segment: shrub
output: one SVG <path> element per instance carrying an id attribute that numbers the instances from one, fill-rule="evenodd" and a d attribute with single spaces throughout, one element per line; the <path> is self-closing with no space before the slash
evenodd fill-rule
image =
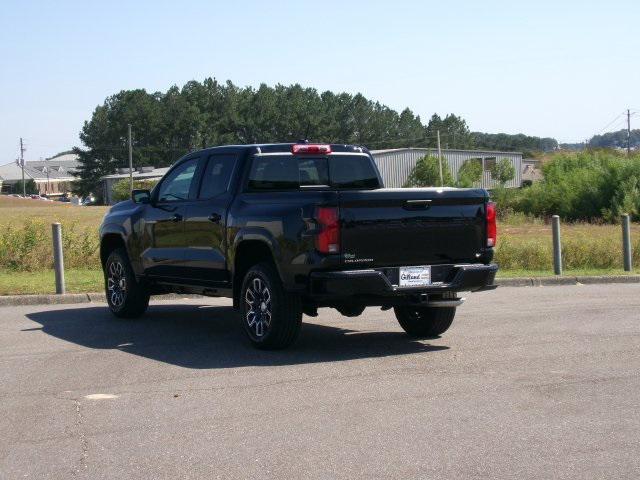
<path id="1" fill-rule="evenodd" d="M 418 160 L 405 185 L 407 187 L 417 187 L 440 186 L 439 161 L 438 157 L 427 155 Z M 450 186 L 454 184 L 447 160 L 443 158 L 442 163 L 443 178 L 445 186 Z"/>
<path id="2" fill-rule="evenodd" d="M 36 183 L 33 179 L 29 179 L 24 181 L 24 191 L 26 195 L 37 194 L 39 193 Z M 13 188 L 13 193 L 23 195 L 23 180 L 18 180 Z"/>
<path id="3" fill-rule="evenodd" d="M 472 187 L 476 184 L 481 181 L 483 173 L 483 167 L 482 162 L 477 159 L 468 159 L 463 163 L 458 172 L 457 186 L 464 188 Z"/>
<path id="4" fill-rule="evenodd" d="M 518 211 L 537 216 L 559 215 L 565 220 L 587 220 L 591 221 L 602 219 L 611 222 L 617 221 L 622 213 L 630 213 L 635 220 L 640 219 L 640 155 L 636 154 L 628 157 L 612 151 L 588 151 L 586 152 L 556 154 L 543 164 L 543 180 L 520 192 L 511 207 Z"/>
<path id="5" fill-rule="evenodd" d="M 492 178 L 498 182 L 500 186 L 504 187 L 506 183 L 513 179 L 515 176 L 515 168 L 510 160 L 506 158 L 503 158 L 498 161 L 495 164 L 492 168 L 491 171 Z"/>

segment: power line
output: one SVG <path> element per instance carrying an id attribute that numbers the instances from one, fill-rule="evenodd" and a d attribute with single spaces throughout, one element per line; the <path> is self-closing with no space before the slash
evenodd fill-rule
<path id="1" fill-rule="evenodd" d="M 627 112 L 623 112 L 619 114 L 616 117 L 604 127 L 595 134 L 596 135 L 598 135 L 608 128 L 621 118 Z"/>

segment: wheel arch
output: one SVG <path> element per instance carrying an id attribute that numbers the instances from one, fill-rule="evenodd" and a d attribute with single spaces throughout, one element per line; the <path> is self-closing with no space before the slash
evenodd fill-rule
<path id="1" fill-rule="evenodd" d="M 266 236 L 259 235 L 247 235 L 240 237 L 236 237 L 237 241 L 234 243 L 232 269 L 233 305 L 237 309 L 239 305 L 240 292 L 243 280 L 247 271 L 253 266 L 262 262 L 267 262 L 273 265 L 281 281 L 282 279 L 273 245 Z"/>
<path id="2" fill-rule="evenodd" d="M 100 253 L 101 265 L 104 265 L 110 253 L 119 248 L 123 248 L 126 252 L 127 250 L 125 238 L 122 231 L 116 227 L 112 227 L 110 228 L 104 228 L 101 230 L 100 249 Z"/>

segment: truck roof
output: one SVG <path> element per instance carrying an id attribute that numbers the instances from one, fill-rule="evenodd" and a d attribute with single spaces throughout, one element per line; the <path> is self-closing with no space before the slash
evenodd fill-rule
<path id="1" fill-rule="evenodd" d="M 245 151 L 250 150 L 256 153 L 262 152 L 263 153 L 267 152 L 272 153 L 283 152 L 281 153 L 291 152 L 293 145 L 303 145 L 307 144 L 312 145 L 326 145 L 330 146 L 332 152 L 339 152 L 370 153 L 366 147 L 356 145 L 344 144 L 315 143 L 313 142 L 293 142 L 291 143 L 266 143 L 246 144 L 224 145 L 205 148 L 193 153 L 198 153 L 221 150 L 228 151 Z"/>

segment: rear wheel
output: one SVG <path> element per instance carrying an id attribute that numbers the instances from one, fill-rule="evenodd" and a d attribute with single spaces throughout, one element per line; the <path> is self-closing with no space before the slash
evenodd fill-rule
<path id="1" fill-rule="evenodd" d="M 435 337 L 440 335 L 446 331 L 451 325 L 455 316 L 456 311 L 456 307 L 420 307 L 402 306 L 394 308 L 395 315 L 402 328 L 410 335 L 416 337 Z"/>
<path id="2" fill-rule="evenodd" d="M 240 303 L 243 327 L 253 345 L 262 349 L 280 349 L 291 345 L 297 338 L 301 329 L 302 317 L 302 309 L 300 297 L 285 291 L 274 267 L 267 263 L 259 263 L 250 269 L 245 276 L 242 285 Z"/>
<path id="3" fill-rule="evenodd" d="M 135 275 L 129 262 L 127 254 L 123 249 L 119 248 L 110 253 L 104 266 L 106 299 L 111 312 L 115 315 L 122 318 L 133 318 L 141 316 L 147 310 L 150 296 L 147 288 L 136 280 Z"/>

